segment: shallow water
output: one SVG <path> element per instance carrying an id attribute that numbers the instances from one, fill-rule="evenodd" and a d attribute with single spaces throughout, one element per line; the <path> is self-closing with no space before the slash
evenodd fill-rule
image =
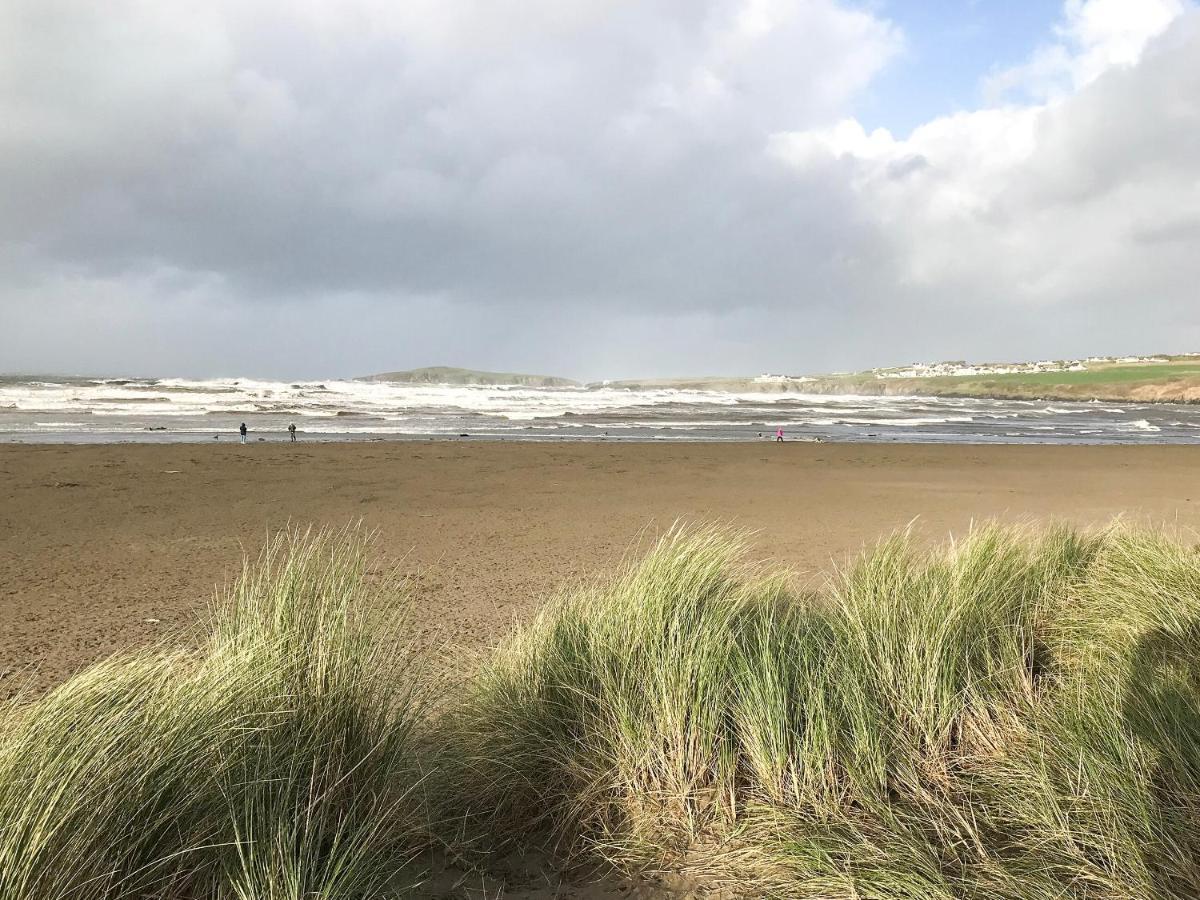
<path id="1" fill-rule="evenodd" d="M 459 438 L 529 440 L 743 441 L 772 439 L 776 428 L 783 427 L 788 439 L 977 443 L 1189 443 L 1200 440 L 1200 406 L 983 400 L 951 398 L 834 396 L 661 390 L 563 389 L 405 385 L 350 381 L 285 383 L 238 379 L 52 379 L 0 378 L 0 442 L 154 442 L 236 440 L 238 423 L 245 421 L 253 439 L 287 440 L 286 426 L 294 421 L 302 439 L 330 441 L 413 438 Z"/>

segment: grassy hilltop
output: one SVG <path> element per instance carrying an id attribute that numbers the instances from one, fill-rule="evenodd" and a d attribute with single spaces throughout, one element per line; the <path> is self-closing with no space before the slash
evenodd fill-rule
<path id="1" fill-rule="evenodd" d="M 430 853 L 484 874 L 537 847 L 577 864 L 605 863 L 622 871 L 685 874 L 693 885 L 748 897 L 873 900 L 1183 900 L 1200 896 L 1200 758 L 1200 557 L 1194 547 L 1155 533 L 1117 529 L 1094 533 L 988 527 L 933 551 L 902 534 L 866 553 L 818 594 L 797 591 L 788 575 L 746 566 L 737 540 L 709 531 L 668 534 L 643 560 L 562 598 L 447 685 L 404 646 L 404 623 L 375 620 L 370 611 L 401 606 L 401 586 L 372 568 L 357 535 L 277 543 L 230 591 L 203 638 L 125 653 L 78 675 L 47 695 L 0 705 L 0 895 L 7 900 L 338 900 L 462 896 L 420 887 Z"/>
<path id="2" fill-rule="evenodd" d="M 1158 357 L 1146 362 L 1123 362 L 1115 360 L 1087 361 L 1085 369 L 1071 371 L 1064 362 L 1062 370 L 980 374 L 929 374 L 916 377 L 902 377 L 903 369 L 881 369 L 849 374 L 803 376 L 767 381 L 751 377 L 712 377 L 610 382 L 609 386 L 621 388 L 664 388 L 745 392 L 789 392 L 819 394 L 903 395 L 965 397 L 1004 399 L 1086 400 L 1200 403 L 1200 356 L 1190 356 Z"/>
<path id="3" fill-rule="evenodd" d="M 1097 363 L 1082 371 L 1072 371 L 905 378 L 882 378 L 872 373 L 820 378 L 805 386 L 814 393 L 907 394 L 919 395 L 984 397 L 998 399 L 1030 399 L 1162 402 L 1200 402 L 1200 358 L 1188 356 L 1171 359 L 1165 363 Z"/>

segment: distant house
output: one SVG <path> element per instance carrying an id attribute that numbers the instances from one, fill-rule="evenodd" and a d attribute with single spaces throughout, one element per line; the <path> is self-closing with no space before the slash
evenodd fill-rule
<path id="1" fill-rule="evenodd" d="M 1047 360 L 1025 363 L 1003 364 L 969 364 L 959 361 L 930 364 L 915 363 L 903 368 L 877 369 L 871 371 L 878 378 L 920 378 L 943 377 L 963 377 L 1016 374 L 1029 374 L 1074 371 L 1083 371 L 1087 369 L 1087 362 L 1095 362 L 1099 360 L 1092 359 L 1085 361 L 1077 360 L 1061 361 Z"/>
<path id="2" fill-rule="evenodd" d="M 776 384 L 799 383 L 810 382 L 816 379 L 806 376 L 793 376 L 765 373 L 754 378 L 753 382 L 759 384 Z"/>

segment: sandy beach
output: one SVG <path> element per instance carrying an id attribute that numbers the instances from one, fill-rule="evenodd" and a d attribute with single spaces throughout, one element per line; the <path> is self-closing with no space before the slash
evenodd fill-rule
<path id="1" fill-rule="evenodd" d="M 246 552 L 257 552 L 267 534 L 288 524 L 342 526 L 358 520 L 377 531 L 380 559 L 413 574 L 418 638 L 482 649 L 502 636 L 512 619 L 526 616 L 566 581 L 602 572 L 643 536 L 667 528 L 675 520 L 718 521 L 754 531 L 754 553 L 815 577 L 865 544 L 912 521 L 931 539 L 962 531 L 981 518 L 1064 520 L 1093 526 L 1119 514 L 1191 528 L 1200 524 L 1200 447 L 1005 447 L 823 444 L 567 444 L 430 442 L 324 445 L 0 446 L 0 693 L 9 693 L 34 668 L 38 685 L 50 685 L 91 661 L 194 621 Z"/>

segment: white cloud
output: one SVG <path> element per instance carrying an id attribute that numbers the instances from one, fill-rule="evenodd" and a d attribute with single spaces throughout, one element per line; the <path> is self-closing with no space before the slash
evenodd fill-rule
<path id="1" fill-rule="evenodd" d="M 1185 0 L 1066 0 L 1061 21 L 1054 28 L 1057 41 L 1041 46 L 1028 61 L 1018 66 L 998 72 L 988 79 L 985 92 L 994 99 L 1021 92 L 1033 98 L 1042 100 L 1059 97 L 1082 88 L 1110 68 L 1134 65 L 1140 58 L 1147 44 L 1160 35 L 1189 8 Z"/>
<path id="2" fill-rule="evenodd" d="M 1033 356 L 1148 349 L 1200 332 L 1193 285 L 1200 279 L 1200 36 L 1196 15 L 1173 0 L 1070 0 L 1053 45 L 1011 77 L 1012 100 L 931 121 L 901 137 L 847 117 L 855 99 L 903 48 L 904 35 L 881 16 L 829 0 L 260 0 L 193 5 L 145 0 L 15 0 L 0 7 L 0 312 L 0 369 L 215 370 L 270 374 L 341 374 L 435 362 L 534 368 L 584 376 L 677 371 L 846 368 L 922 356 Z"/>
<path id="3" fill-rule="evenodd" d="M 1200 215 L 1200 37 L 1195 13 L 1176 20 L 1171 33 L 1136 57 L 1128 55 L 1167 15 L 1164 4 L 1142 4 L 1159 10 L 1135 28 L 1129 5 L 1099 0 L 1067 3 L 1066 17 L 1081 49 L 1066 62 L 1073 71 L 1088 72 L 1074 92 L 1039 104 L 1001 106 L 932 120 L 901 140 L 880 129 L 869 133 L 856 120 L 846 120 L 831 128 L 774 136 L 772 150 L 805 173 L 833 165 L 855 189 L 856 202 L 889 238 L 896 281 L 936 292 L 954 291 L 964 306 L 995 304 L 999 293 L 1012 303 L 1075 304 L 1083 316 L 1089 306 L 1125 302 L 1118 290 L 1136 293 L 1139 302 L 1178 303 L 1188 294 L 1182 285 L 1200 275 L 1200 262 L 1186 238 L 1191 220 Z M 1179 222 L 1176 230 L 1158 231 L 1164 244 L 1177 233 L 1180 247 L 1151 247 L 1130 237 L 1157 222 Z M 1093 72 L 1101 55 L 1105 61 L 1103 74 Z"/>

